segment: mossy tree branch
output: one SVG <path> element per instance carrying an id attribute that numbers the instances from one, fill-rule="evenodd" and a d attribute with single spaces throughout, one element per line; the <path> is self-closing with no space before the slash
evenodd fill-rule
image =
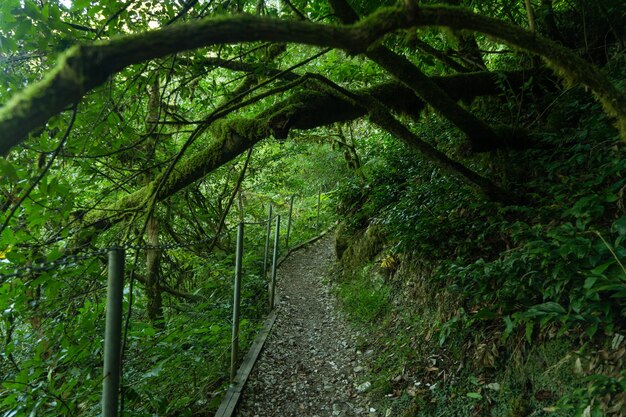
<path id="1" fill-rule="evenodd" d="M 215 123 L 211 128 L 212 141 L 201 150 L 181 161 L 173 170 L 159 189 L 155 200 L 163 200 L 203 177 L 212 171 L 232 160 L 258 142 L 271 135 L 285 138 L 291 129 L 306 130 L 338 122 L 350 121 L 367 115 L 367 111 L 362 107 L 331 94 L 313 90 L 305 90 L 295 93 L 287 99 L 281 101 L 251 119 L 238 119 L 222 120 Z M 499 94 L 500 89 L 496 78 L 505 76 L 511 85 L 522 85 L 526 76 L 521 72 L 499 74 L 489 73 L 460 74 L 442 77 L 433 77 L 436 83 L 456 99 L 471 99 L 478 96 Z M 88 213 L 84 222 L 99 228 L 106 228 L 111 224 L 145 210 L 157 185 L 162 183 L 164 172 L 149 185 L 135 192 L 122 197 L 111 206 Z M 354 92 L 359 97 L 373 97 L 393 111 L 415 117 L 426 106 L 412 91 L 398 83 L 384 83 L 379 85 Z"/>
<path id="2" fill-rule="evenodd" d="M 422 27 L 431 26 L 439 26 L 462 30 L 468 30 L 485 34 L 514 48 L 522 49 L 541 56 L 552 70 L 571 84 L 581 84 L 591 89 L 602 104 L 606 113 L 616 118 L 616 124 L 621 133 L 622 139 L 626 141 L 626 95 L 619 91 L 597 67 L 584 60 L 574 52 L 551 40 L 517 26 L 492 18 L 476 14 L 466 9 L 452 6 L 421 6 L 412 13 L 413 25 Z"/>
<path id="3" fill-rule="evenodd" d="M 329 80 L 322 77 L 315 77 L 324 85 L 328 86 L 339 95 L 352 102 L 354 106 L 360 107 L 367 111 L 370 121 L 404 142 L 426 159 L 433 163 L 445 172 L 451 175 L 474 188 L 480 193 L 485 195 L 488 199 L 513 205 L 517 200 L 509 193 L 490 180 L 471 170 L 462 164 L 449 158 L 446 154 L 440 151 L 420 138 L 394 117 L 381 102 L 372 96 L 367 96 L 362 94 L 356 95 L 340 87 Z"/>
<path id="4" fill-rule="evenodd" d="M 463 108 L 442 89 L 405 57 L 399 55 L 383 46 L 376 46 L 366 51 L 366 56 L 375 62 L 409 88 L 467 135 L 474 151 L 488 151 L 507 145 L 491 127 L 468 111 Z M 329 0 L 336 14 L 344 24 L 355 24 L 360 18 L 345 0 Z"/>
<path id="5" fill-rule="evenodd" d="M 602 103 L 606 112 L 615 117 L 623 138 L 626 139 L 626 98 L 597 68 L 558 44 L 519 27 L 457 7 L 421 6 L 417 8 L 385 8 L 350 27 L 318 24 L 309 22 L 242 16 L 206 20 L 174 25 L 158 30 L 70 48 L 61 58 L 56 67 L 41 80 L 14 96 L 0 110 L 0 155 L 6 155 L 12 147 L 22 142 L 29 133 L 80 100 L 86 93 L 104 82 L 112 75 L 131 65 L 182 51 L 218 44 L 257 41 L 292 42 L 343 49 L 354 53 L 361 52 L 382 36 L 396 29 L 418 26 L 442 26 L 481 32 L 509 45 L 535 53 L 543 57 L 551 68 L 571 83 L 580 83 L 590 88 Z"/>
<path id="6" fill-rule="evenodd" d="M 291 42 L 344 49 L 355 53 L 364 51 L 370 44 L 385 34 L 407 24 L 407 17 L 401 8 L 386 8 L 377 13 L 375 17 L 352 26 L 343 26 L 248 16 L 242 16 L 211 19 L 170 26 L 158 30 L 72 47 L 60 58 L 56 66 L 41 80 L 15 96 L 0 109 L 0 155 L 6 155 L 11 148 L 24 140 L 27 134 L 43 124 L 53 116 L 62 112 L 69 106 L 76 103 L 89 91 L 102 84 L 112 75 L 131 65 L 166 56 L 174 53 L 213 45 L 256 41 Z"/>

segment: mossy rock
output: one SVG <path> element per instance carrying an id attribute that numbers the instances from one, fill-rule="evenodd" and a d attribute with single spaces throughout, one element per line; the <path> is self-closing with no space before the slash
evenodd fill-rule
<path id="1" fill-rule="evenodd" d="M 341 263 L 345 270 L 355 270 L 364 265 L 374 260 L 379 253 L 383 250 L 386 239 L 384 231 L 382 227 L 378 225 L 370 225 L 365 231 L 359 232 L 347 239 L 347 247 L 345 247 L 346 241 L 339 242 L 339 248 L 342 252 Z M 335 248 L 338 248 L 337 242 Z"/>
<path id="2" fill-rule="evenodd" d="M 337 228 L 335 232 L 334 248 L 337 259 L 341 260 L 345 251 L 347 250 L 350 244 L 350 241 L 353 236 L 348 233 L 348 229 L 345 224 L 346 223 L 341 223 Z"/>

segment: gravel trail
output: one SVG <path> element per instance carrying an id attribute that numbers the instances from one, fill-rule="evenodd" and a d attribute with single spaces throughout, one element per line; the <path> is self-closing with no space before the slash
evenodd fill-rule
<path id="1" fill-rule="evenodd" d="M 370 410 L 366 396 L 367 386 L 365 379 L 366 367 L 359 365 L 363 356 L 355 348 L 356 335 L 340 312 L 328 286 L 323 279 L 334 259 L 332 233 L 317 242 L 292 254 L 279 268 L 277 281 L 278 313 L 277 319 L 246 385 L 237 414 L 238 417 L 327 417 L 376 416 L 374 409 Z"/>

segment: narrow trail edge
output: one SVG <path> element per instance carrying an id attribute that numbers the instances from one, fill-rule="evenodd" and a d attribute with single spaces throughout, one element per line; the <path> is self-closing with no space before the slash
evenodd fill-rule
<path id="1" fill-rule="evenodd" d="M 264 346 L 266 340 L 277 318 L 277 311 L 275 308 L 268 316 L 250 348 L 243 360 L 234 380 L 230 385 L 214 417 L 231 417 L 236 410 L 242 393 L 248 378 Z M 277 262 L 278 267 L 293 253 L 321 239 L 334 229 L 335 223 L 316 236 L 287 250 L 285 254 L 281 256 Z"/>

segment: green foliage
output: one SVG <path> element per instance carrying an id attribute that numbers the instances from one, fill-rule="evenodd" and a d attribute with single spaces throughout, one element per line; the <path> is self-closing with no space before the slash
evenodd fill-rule
<path id="1" fill-rule="evenodd" d="M 181 297 L 163 291 L 165 320 L 162 324 L 150 322 L 145 315 L 149 296 L 135 278 L 125 352 L 123 396 L 127 415 L 194 415 L 216 409 L 228 380 L 230 349 L 234 252 L 234 227 L 242 214 L 247 222 L 265 222 L 268 202 L 283 219 L 279 252 L 284 253 L 290 194 L 295 194 L 290 240 L 291 247 L 310 238 L 335 221 L 330 208 L 332 193 L 322 193 L 320 209 L 320 224 L 316 226 L 318 192 L 334 184 L 343 164 L 329 146 L 268 143 L 256 149 L 250 165 L 251 174 L 241 183 L 242 205 L 238 208 L 236 202 L 227 218 L 227 232 L 219 241 L 215 250 L 209 253 L 202 246 L 165 251 L 161 266 L 164 286 L 188 295 Z M 99 411 L 105 300 L 105 260 L 96 258 L 21 278 L 11 278 L 0 283 L 0 304 L 3 308 L 0 330 L 7 340 L 3 346 L 1 408 L 8 415 L 97 415 Z M 162 239 L 199 240 L 216 224 L 216 213 L 201 209 L 225 203 L 232 184 L 242 165 L 239 161 L 207 179 L 198 190 L 189 190 L 181 201 L 157 210 L 157 215 L 166 226 Z M 265 224 L 245 226 L 242 300 L 241 351 L 245 353 L 267 313 L 267 280 L 262 273 Z M 6 229 L 3 238 L 15 243 L 3 252 L 2 272 L 10 272 L 14 266 L 27 263 L 36 252 L 48 262 L 62 257 L 62 246 L 53 245 L 39 252 L 18 249 L 19 238 L 27 243 L 38 230 L 52 230 L 50 211 L 28 200 L 22 206 L 23 214 L 29 218 L 28 229 Z M 63 177 L 47 176 L 31 195 L 33 201 L 62 199 L 56 206 L 56 216 L 69 216 L 80 197 Z M 139 277 L 145 275 L 144 251 L 130 265 Z M 96 246 L 104 245 L 120 231 L 113 229 L 99 236 Z M 20 168 L 7 164 L 3 165 L 4 175 L 13 177 L 23 175 Z M 193 208 L 190 214 L 175 218 L 170 214 L 180 205 Z M 129 311 L 131 287 L 126 283 L 124 311 Z M 215 203 L 207 197 L 211 190 L 223 193 Z M 299 166 L 303 155 L 315 155 L 306 166 Z"/>
<path id="2" fill-rule="evenodd" d="M 468 158 L 455 128 L 431 113 L 404 123 L 431 143 L 480 174 L 495 179 L 528 199 L 528 206 L 503 207 L 480 199 L 470 190 L 422 160 L 395 139 L 361 123 L 290 132 L 289 141 L 267 140 L 255 146 L 243 177 L 244 156 L 226 164 L 152 206 L 149 183 L 167 171 L 182 153 L 182 162 L 217 155 L 201 153 L 216 143 L 214 135 L 270 134 L 270 127 L 258 125 L 258 115 L 292 93 L 285 84 L 308 72 L 322 74 L 350 90 L 390 80 L 388 73 L 364 58 L 332 50 L 304 64 L 318 49 L 302 46 L 251 43 L 208 47 L 126 68 L 78 102 L 75 122 L 67 111 L 52 119 L 0 163 L 0 253 L 0 416 L 99 415 L 106 259 L 102 256 L 66 261 L 51 270 L 8 276 L 12 271 L 113 245 L 143 246 L 147 244 L 178 245 L 203 240 L 203 245 L 161 251 L 154 286 L 144 250 L 129 250 L 125 300 L 125 358 L 123 400 L 126 415 L 205 415 L 215 410 L 227 383 L 235 230 L 238 222 L 264 223 L 270 203 L 283 220 L 280 239 L 283 254 L 291 199 L 295 195 L 289 247 L 302 243 L 342 217 L 367 247 L 345 253 L 383 267 L 374 280 L 356 270 L 337 290 L 354 319 L 367 328 L 376 319 L 393 328 L 394 339 L 377 338 L 390 353 L 375 359 L 376 393 L 394 394 L 407 366 L 427 354 L 421 347 L 435 345 L 457 360 L 474 351 L 489 368 L 504 361 L 496 353 L 537 340 L 567 342 L 574 337 L 590 346 L 624 330 L 626 216 L 624 210 L 624 149 L 600 109 L 583 91 L 572 89 L 557 95 L 529 81 L 515 93 L 501 80 L 502 96 L 472 107 L 488 121 L 516 127 L 540 128 L 537 148 Z M 45 75 L 67 48 L 187 21 L 246 13 L 289 19 L 300 13 L 313 22 L 335 22 L 328 1 L 254 2 L 248 1 L 4 0 L 0 2 L 0 104 Z M 511 388 L 498 399 L 474 370 L 464 369 L 461 382 L 400 396 L 412 413 L 476 415 L 498 400 L 503 415 L 523 414 L 527 407 L 555 406 L 563 413 L 597 413 L 623 390 L 623 373 L 588 370 L 584 384 L 562 388 L 552 403 L 529 400 L 522 376 L 495 375 Z M 623 90 L 623 4 L 617 0 L 553 2 L 564 41 L 595 63 L 609 62 L 607 72 Z M 429 75 L 455 72 L 441 56 L 474 70 L 461 50 L 463 37 L 434 27 L 390 36 L 383 41 Z M 246 225 L 241 340 L 244 351 L 267 312 L 267 278 L 263 275 L 264 224 Z M 395 321 L 392 303 L 409 256 L 419 257 L 428 273 L 414 280 L 413 297 L 427 300 L 419 315 L 408 312 Z M 482 36 L 475 36 L 489 69 L 516 69 L 536 63 Z M 527 18 L 522 1 L 459 1 L 462 6 L 525 27 Z M 394 2 L 351 1 L 362 16 Z M 120 200 L 140 190 L 139 206 L 120 214 Z M 303 123 L 307 120 L 272 120 L 272 130 Z M 235 109 L 212 125 L 207 122 L 215 109 Z M 450 303 L 428 302 L 425 285 Z M 440 52 L 439 57 L 416 49 L 416 39 Z M 188 172 L 195 167 L 179 161 L 173 173 Z M 431 370 L 421 373 L 422 382 L 435 384 Z M 163 317 L 154 317 L 149 308 L 158 303 Z M 537 14 L 540 23 L 546 20 L 543 0 Z M 417 343 L 408 329 L 428 340 Z M 234 68 L 213 66 L 217 58 Z M 230 152 L 228 139 L 217 151 Z M 474 332 L 488 341 L 468 340 Z M 145 218 L 149 210 L 157 226 Z"/>
<path id="3" fill-rule="evenodd" d="M 340 285 L 337 291 L 338 295 L 350 316 L 354 320 L 361 323 L 371 323 L 379 320 L 386 314 L 389 300 L 390 289 L 381 283 L 372 282 L 367 278 L 356 279 L 345 282 Z"/>
<path id="4" fill-rule="evenodd" d="M 597 106 L 580 92 L 572 92 L 564 104 L 557 104 L 559 116 L 569 121 L 540 137 L 537 149 L 504 153 L 486 165 L 478 157 L 464 163 L 498 176 L 520 195 L 530 195 L 532 200 L 528 206 L 504 206 L 476 199 L 471 191 L 424 163 L 414 159 L 404 147 L 384 148 L 388 138 L 379 134 L 363 155 L 367 181 L 355 180 L 343 184 L 339 191 L 341 213 L 349 216 L 347 224 L 353 232 L 376 225 L 385 229 L 389 250 L 405 259 L 409 254 L 429 266 L 424 285 L 428 288 L 421 307 L 439 312 L 432 325 L 424 327 L 418 334 L 433 334 L 431 349 L 442 349 L 458 360 L 473 352 L 475 363 L 469 367 L 487 378 L 494 378 L 504 388 L 499 397 L 482 382 L 479 390 L 463 383 L 467 375 L 457 374 L 460 385 L 450 384 L 422 395 L 438 405 L 434 407 L 418 402 L 415 409 L 424 409 L 424 415 L 450 414 L 465 415 L 497 406 L 496 415 L 518 416 L 550 408 L 554 415 L 597 415 L 618 404 L 624 391 L 623 367 L 614 371 L 590 370 L 582 377 L 568 374 L 574 367 L 573 353 L 578 343 L 593 346 L 624 332 L 626 289 L 626 269 L 624 193 L 626 153 L 616 133 Z M 549 344 L 557 344 L 561 350 L 536 365 L 507 365 L 505 358 L 521 354 L 508 351 L 514 346 L 538 344 L 545 350 Z M 543 377 L 542 365 L 562 370 L 558 376 Z M 441 132 L 427 125 L 420 130 L 427 139 Z M 426 300 L 442 298 L 448 303 L 446 311 Z M 531 377 L 532 389 L 524 388 L 524 379 Z M 506 376 L 509 369 L 519 373 L 513 379 Z M 453 138 L 449 141 L 450 152 L 456 152 Z M 485 371 L 485 365 L 496 368 L 496 373 Z M 484 346 L 496 346 L 487 356 Z M 388 395 L 394 391 L 388 386 L 381 394 Z M 381 332 L 389 331 L 383 324 Z"/>

